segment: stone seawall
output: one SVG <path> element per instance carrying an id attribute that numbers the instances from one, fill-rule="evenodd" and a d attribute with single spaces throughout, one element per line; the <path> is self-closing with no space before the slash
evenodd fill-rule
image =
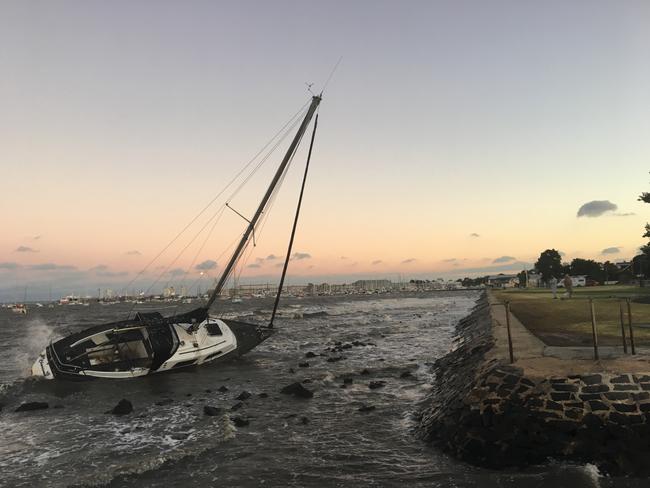
<path id="1" fill-rule="evenodd" d="M 486 297 L 482 297 L 472 312 L 458 324 L 455 346 L 451 352 L 434 363 L 435 381 L 426 407 L 421 413 L 419 431 L 423 438 L 445 451 L 472 464 L 491 468 L 518 467 L 543 463 L 550 459 L 555 459 L 596 464 L 603 472 L 616 475 L 649 476 L 650 470 L 650 374 L 605 373 L 536 378 L 528 376 L 519 368 L 499 359 L 487 359 L 493 347 L 492 318 Z"/>

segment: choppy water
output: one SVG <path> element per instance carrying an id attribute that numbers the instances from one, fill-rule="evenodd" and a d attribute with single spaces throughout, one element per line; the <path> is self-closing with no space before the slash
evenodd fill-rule
<path id="1" fill-rule="evenodd" d="M 28 316 L 17 316 L 0 309 L 0 403 L 5 405 L 0 417 L 0 486 L 61 487 L 73 486 L 152 487 L 222 486 L 317 487 L 432 487 L 601 487 L 646 486 L 643 481 L 602 479 L 593 468 L 557 464 L 518 472 L 494 472 L 467 466 L 423 443 L 414 436 L 412 416 L 428 392 L 430 379 L 427 364 L 448 351 L 456 322 L 470 310 L 478 296 L 475 292 L 446 292 L 406 296 L 328 297 L 285 300 L 277 335 L 240 360 L 221 365 L 134 380 L 70 383 L 26 380 L 27 370 L 36 355 L 50 339 L 96 323 L 125 317 L 126 305 L 34 309 Z M 224 305 L 226 315 L 260 321 L 271 305 L 267 299 Z M 215 418 L 202 415 L 204 404 L 230 409 L 242 391 L 253 393 L 239 409 Z M 280 388 L 297 380 L 315 392 L 311 400 L 301 400 L 279 394 Z M 103 414 L 123 398 L 132 401 L 135 411 L 122 418 Z M 48 401 L 51 409 L 17 414 L 12 411 L 23 401 Z M 328 351 L 336 342 L 349 343 L 353 341 L 366 343 L 337 353 Z M 236 415 L 249 419 L 249 426 L 236 428 L 230 418 Z M 368 382 L 382 380 L 387 384 L 383 388 L 369 389 Z M 374 411 L 358 412 L 361 405 L 376 406 Z M 353 383 L 342 389 L 343 378 L 353 378 Z M 404 371 L 411 371 L 413 378 L 399 378 Z M 322 356 L 305 359 L 308 350 Z M 343 356 L 341 360 L 329 363 L 326 358 Z M 307 360 L 309 367 L 297 366 Z"/>

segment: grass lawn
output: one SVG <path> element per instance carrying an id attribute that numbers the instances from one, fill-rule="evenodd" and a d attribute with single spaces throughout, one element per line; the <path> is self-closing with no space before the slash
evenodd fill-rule
<path id="1" fill-rule="evenodd" d="M 637 346 L 650 346 L 650 287 L 598 286 L 594 287 L 574 288 L 573 299 L 553 299 L 549 289 L 521 289 L 495 290 L 494 295 L 500 301 L 511 301 L 511 312 L 533 333 L 548 345 L 557 346 L 592 346 L 592 340 L 589 298 L 594 299 L 595 313 L 599 341 L 600 345 L 622 345 L 620 325 L 619 304 L 620 298 L 640 299 L 649 303 L 631 303 L 635 342 Z M 627 327 L 627 309 L 624 304 L 624 316 L 626 323 L 626 334 L 629 343 L 629 335 Z M 564 294 L 564 288 L 558 288 L 558 298 Z"/>

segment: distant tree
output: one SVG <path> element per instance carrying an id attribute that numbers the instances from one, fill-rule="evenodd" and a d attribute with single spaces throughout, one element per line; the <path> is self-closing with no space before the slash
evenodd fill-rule
<path id="1" fill-rule="evenodd" d="M 618 267 L 614 264 L 607 260 L 603 265 L 604 281 L 618 281 L 619 279 L 620 271 Z"/>
<path id="2" fill-rule="evenodd" d="M 540 273 L 544 281 L 549 281 L 554 275 L 557 279 L 563 274 L 563 268 L 560 253 L 554 249 L 547 249 L 541 253 L 535 265 L 535 267 Z"/>
<path id="3" fill-rule="evenodd" d="M 640 248 L 640 249 L 646 257 L 646 261 L 650 259 L 650 241 Z M 638 198 L 638 200 L 646 203 L 650 203 L 650 192 L 643 192 Z M 646 223 L 645 228 L 645 232 L 642 237 L 650 239 L 650 224 Z M 648 276 L 645 273 L 644 276 Z"/>
<path id="4" fill-rule="evenodd" d="M 634 276 L 640 276 L 644 278 L 648 277 L 650 273 L 650 260 L 645 253 L 641 254 L 634 257 L 632 261 L 632 271 Z M 649 247 L 648 245 L 643 247 Z"/>
<path id="5" fill-rule="evenodd" d="M 523 288 L 524 287 L 526 287 L 527 283 L 527 274 L 525 270 L 523 271 L 519 272 L 517 276 L 519 280 L 519 286 Z"/>
<path id="6" fill-rule="evenodd" d="M 604 272 L 601 264 L 593 260 L 576 258 L 571 262 L 570 269 L 572 275 L 585 275 L 589 278 L 599 282 L 604 281 Z"/>

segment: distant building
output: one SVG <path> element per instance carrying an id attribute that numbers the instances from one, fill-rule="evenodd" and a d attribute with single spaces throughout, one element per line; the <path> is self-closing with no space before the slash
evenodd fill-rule
<path id="1" fill-rule="evenodd" d="M 541 274 L 538 273 L 534 271 L 528 271 L 527 274 L 526 288 L 534 288 L 541 287 L 542 285 L 542 279 Z"/>
<path id="2" fill-rule="evenodd" d="M 582 287 L 586 286 L 587 276 L 588 275 L 577 275 L 573 276 L 570 276 L 572 283 L 573 287 Z M 558 280 L 558 287 L 564 287 L 564 284 L 563 279 L 559 279 L 561 280 Z"/>
<path id="3" fill-rule="evenodd" d="M 392 282 L 389 280 L 384 279 L 380 280 L 358 280 L 351 284 L 359 290 L 365 291 L 388 290 L 392 288 Z"/>
<path id="4" fill-rule="evenodd" d="M 630 261 L 622 261 L 615 263 L 615 265 L 619 271 L 632 271 L 632 264 L 634 264 Z"/>
<path id="5" fill-rule="evenodd" d="M 517 286 L 519 283 L 518 275 L 514 274 L 509 275 L 503 274 L 494 275 L 488 276 L 487 285 L 496 288 L 511 288 Z"/>

